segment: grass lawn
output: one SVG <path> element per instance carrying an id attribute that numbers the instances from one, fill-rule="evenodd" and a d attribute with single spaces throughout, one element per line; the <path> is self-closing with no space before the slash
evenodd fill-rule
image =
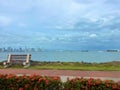
<path id="1" fill-rule="evenodd" d="M 120 70 L 120 64 L 116 63 L 118 64 L 112 63 L 98 63 L 100 64 L 96 63 L 85 63 L 73 62 L 75 63 L 71 62 L 60 62 L 62 63 L 58 62 L 60 63 L 46 63 L 39 65 L 34 65 L 28 68 L 35 69 L 52 69 L 67 70 L 97 70 L 110 71 L 110 70 L 113 71 Z"/>
<path id="2" fill-rule="evenodd" d="M 54 69 L 59 70 L 92 70 L 90 71 L 95 70 L 98 71 L 96 70 L 103 71 L 120 71 L 120 62 L 118 61 L 109 62 L 103 63 L 92 63 L 78 62 L 40 62 L 34 61 L 36 62 L 32 62 L 30 67 L 27 69 L 52 69 L 56 70 Z M 14 65 L 11 67 L 8 68 L 23 68 L 23 66 L 19 65 Z M 0 68 L 3 68 L 2 64 L 0 64 Z"/>

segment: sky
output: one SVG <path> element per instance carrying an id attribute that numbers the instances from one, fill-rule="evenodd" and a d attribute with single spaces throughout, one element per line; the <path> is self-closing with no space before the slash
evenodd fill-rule
<path id="1" fill-rule="evenodd" d="M 37 47 L 47 49 L 53 49 L 72 50 L 95 50 L 116 49 L 120 49 L 120 0 L 0 0 L 0 47 L 32 47 L 36 48 Z"/>

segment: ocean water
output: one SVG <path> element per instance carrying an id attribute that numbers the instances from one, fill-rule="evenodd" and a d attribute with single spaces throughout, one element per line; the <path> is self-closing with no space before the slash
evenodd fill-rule
<path id="1" fill-rule="evenodd" d="M 69 62 L 82 62 L 80 61 L 87 62 L 103 62 L 116 61 L 120 61 L 120 52 L 99 52 L 95 51 L 97 52 L 94 51 L 88 52 L 72 51 L 43 51 L 41 52 L 1 52 L 0 55 L 0 61 L 7 60 L 7 57 L 9 53 L 12 54 L 25 54 L 29 53 L 33 56 L 31 56 L 31 60 L 36 61 L 50 61 L 50 62 L 54 61 Z"/>

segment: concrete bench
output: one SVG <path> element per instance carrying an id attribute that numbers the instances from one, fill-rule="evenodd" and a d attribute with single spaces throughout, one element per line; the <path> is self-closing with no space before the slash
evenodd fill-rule
<path id="1" fill-rule="evenodd" d="M 5 68 L 10 66 L 14 64 L 21 64 L 25 67 L 29 67 L 30 66 L 30 62 L 31 56 L 30 54 L 18 54 L 20 55 L 16 54 L 10 54 L 8 55 L 8 59 L 5 63 L 4 61 L 3 64 Z"/>

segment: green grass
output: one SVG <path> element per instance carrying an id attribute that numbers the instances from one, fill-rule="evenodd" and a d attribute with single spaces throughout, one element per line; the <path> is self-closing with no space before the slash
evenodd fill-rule
<path id="1" fill-rule="evenodd" d="M 37 66 L 39 65 L 29 67 L 32 69 L 52 69 L 65 70 L 100 70 L 107 71 L 105 70 L 109 71 L 120 70 L 120 66 L 115 65 L 101 64 L 77 64 L 76 66 L 76 63 L 70 64 L 71 63 L 65 64 L 61 64 L 61 65 L 56 63 L 54 64 L 49 64 L 51 65 L 47 64 L 45 65 L 41 65 Z"/>
<path id="2" fill-rule="evenodd" d="M 96 70 L 103 71 L 120 71 L 120 62 L 116 61 L 112 61 L 114 62 L 100 63 L 92 63 L 78 62 L 32 62 L 30 67 L 27 69 L 45 69 L 50 70 L 48 69 L 55 70 L 87 70 L 94 71 L 92 70 L 98 71 Z M 14 65 L 11 67 L 8 68 L 23 68 L 23 66 L 19 65 Z M 2 64 L 1 66 L 0 64 L 0 68 L 3 68 Z"/>

